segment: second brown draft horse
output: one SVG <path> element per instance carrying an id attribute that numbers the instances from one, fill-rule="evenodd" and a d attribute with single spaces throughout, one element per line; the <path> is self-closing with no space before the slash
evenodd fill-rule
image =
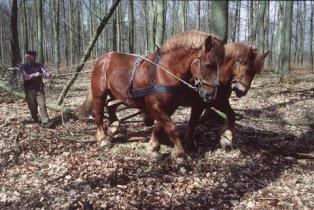
<path id="1" fill-rule="evenodd" d="M 224 43 L 221 39 L 203 32 L 191 31 L 193 32 L 182 32 L 170 38 L 157 50 L 146 58 L 153 62 L 157 56 L 160 56 L 157 69 L 156 66 L 155 76 L 152 75 L 151 69 L 155 65 L 144 60 L 137 65 L 137 70 L 132 83 L 132 88 L 144 88 L 151 85 L 153 77 L 155 85 L 165 85 L 171 87 L 177 87 L 177 92 L 169 92 L 148 94 L 142 97 L 134 98 L 129 95 L 129 82 L 132 74 L 131 69 L 136 60 L 136 57 L 121 53 L 112 52 L 105 55 L 100 58 L 95 65 L 92 73 L 91 84 L 91 89 L 94 105 L 93 111 L 97 127 L 96 136 L 97 140 L 105 145 L 110 143 L 110 139 L 107 138 L 103 127 L 103 123 L 105 100 L 108 95 L 114 99 L 122 99 L 124 104 L 130 107 L 138 108 L 153 117 L 156 121 L 148 147 L 148 152 L 154 157 L 159 154 L 159 144 L 158 139 L 160 134 L 164 129 L 170 138 L 174 146 L 171 156 L 177 161 L 182 161 L 182 156 L 185 152 L 182 146 L 178 128 L 171 118 L 172 113 L 181 105 L 192 106 L 192 115 L 198 115 L 190 119 L 198 118 L 203 110 L 206 103 L 210 103 L 214 98 L 217 91 L 219 67 L 224 58 Z M 180 80 L 183 80 L 188 83 L 195 88 L 185 86 Z M 168 69 L 172 75 L 163 70 Z M 111 107 L 107 107 L 109 111 Z"/>

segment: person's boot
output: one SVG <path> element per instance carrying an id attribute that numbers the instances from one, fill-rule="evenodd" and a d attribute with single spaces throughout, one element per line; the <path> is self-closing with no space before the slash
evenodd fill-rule
<path id="1" fill-rule="evenodd" d="M 50 121 L 46 123 L 43 123 L 42 122 L 41 127 L 46 128 L 53 128 L 53 124 L 54 126 L 53 122 Z"/>

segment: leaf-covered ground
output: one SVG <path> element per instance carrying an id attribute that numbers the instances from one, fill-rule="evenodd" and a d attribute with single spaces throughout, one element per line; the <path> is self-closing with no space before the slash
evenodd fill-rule
<path id="1" fill-rule="evenodd" d="M 56 124 L 56 129 L 44 129 L 36 124 L 28 123 L 29 115 L 26 104 L 23 99 L 13 97 L 0 90 L 0 209 L 173 209 L 314 209 L 314 160 L 296 155 L 300 153 L 313 154 L 314 150 L 314 75 L 304 71 L 294 73 L 296 84 L 277 85 L 278 77 L 268 72 L 256 78 L 248 95 L 244 98 L 238 99 L 232 96 L 231 103 L 237 114 L 236 142 L 233 150 L 227 153 L 218 147 L 218 117 L 213 116 L 209 123 L 205 122 L 199 125 L 194 136 L 199 142 L 198 154 L 188 155 L 186 166 L 175 166 L 168 155 L 172 148 L 163 144 L 162 149 L 163 159 L 159 162 L 151 162 L 144 150 L 150 135 L 152 127 L 144 127 L 140 117 L 131 118 L 122 123 L 110 149 L 99 149 L 94 138 L 95 127 L 93 121 L 81 122 L 69 114 L 61 117 L 59 113 L 49 110 L 49 114 Z M 69 106 L 77 105 L 83 100 L 85 84 L 74 88 L 65 102 Z M 182 125 L 188 120 L 190 109 L 181 107 L 173 116 L 174 120 Z M 121 108 L 118 114 L 122 118 L 137 111 Z M 53 100 L 51 91 L 47 90 L 48 101 Z"/>

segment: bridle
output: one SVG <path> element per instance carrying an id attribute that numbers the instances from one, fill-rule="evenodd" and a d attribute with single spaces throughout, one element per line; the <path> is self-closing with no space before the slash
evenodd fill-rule
<path id="1" fill-rule="evenodd" d="M 250 88 L 250 86 L 243 82 L 238 78 L 235 79 L 231 82 L 233 83 L 237 83 L 243 86 L 248 89 Z M 240 65 L 242 61 L 242 60 L 238 58 L 238 59 L 235 60 L 235 64 L 236 63 L 239 74 L 241 73 L 241 70 Z"/>
<path id="2" fill-rule="evenodd" d="M 192 79 L 194 82 L 194 86 L 196 91 L 199 92 L 199 91 L 202 86 L 206 86 L 214 88 L 215 92 L 214 93 L 214 97 L 212 98 L 216 98 L 217 92 L 218 92 L 219 80 L 219 72 L 220 70 L 219 65 L 217 61 L 217 57 L 216 56 L 216 61 L 217 69 L 216 78 L 214 82 L 215 83 L 210 82 L 199 77 L 195 77 Z M 199 70 L 201 68 L 200 65 L 200 59 L 202 55 L 202 51 L 200 51 L 196 59 L 192 64 L 198 62 L 199 66 Z"/>

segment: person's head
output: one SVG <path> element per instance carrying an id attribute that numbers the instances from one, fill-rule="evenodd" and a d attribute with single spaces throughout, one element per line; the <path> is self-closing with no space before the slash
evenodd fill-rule
<path id="1" fill-rule="evenodd" d="M 28 50 L 26 53 L 26 55 L 25 55 L 27 63 L 31 63 L 29 64 L 35 63 L 37 54 L 37 52 L 32 50 Z"/>

